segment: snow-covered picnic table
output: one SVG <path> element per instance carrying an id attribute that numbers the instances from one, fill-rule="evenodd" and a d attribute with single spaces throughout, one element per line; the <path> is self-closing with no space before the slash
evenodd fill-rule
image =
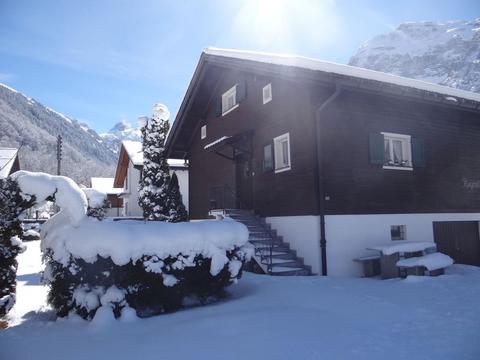
<path id="1" fill-rule="evenodd" d="M 400 276 L 399 266 L 397 268 L 397 262 L 405 257 L 405 253 L 414 253 L 421 252 L 423 256 L 428 252 L 434 252 L 436 249 L 436 245 L 434 242 L 424 241 L 416 241 L 399 240 L 395 241 L 391 241 L 384 244 L 367 248 L 367 250 L 380 251 L 380 274 L 382 279 L 388 279 L 398 277 Z"/>

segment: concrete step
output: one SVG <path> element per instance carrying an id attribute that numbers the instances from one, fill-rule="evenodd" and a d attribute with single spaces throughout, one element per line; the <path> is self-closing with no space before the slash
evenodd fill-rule
<path id="1" fill-rule="evenodd" d="M 274 267 L 272 270 L 271 275 L 278 276 L 302 276 L 311 275 L 311 274 L 309 270 L 302 267 L 293 268 L 289 267 Z"/>

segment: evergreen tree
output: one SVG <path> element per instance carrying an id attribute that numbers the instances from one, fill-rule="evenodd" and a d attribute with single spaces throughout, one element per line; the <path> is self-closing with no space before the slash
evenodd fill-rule
<path id="1" fill-rule="evenodd" d="M 179 187 L 178 180 L 176 173 L 174 172 L 171 178 L 169 189 L 170 205 L 170 220 L 168 221 L 175 222 L 183 222 L 188 220 L 188 214 L 184 205 L 183 202 Z"/>
<path id="2" fill-rule="evenodd" d="M 143 154 L 143 174 L 140 183 L 139 200 L 139 204 L 143 211 L 144 219 L 153 220 L 170 221 L 169 185 L 170 181 L 169 168 L 165 152 L 165 141 L 169 128 L 168 117 L 169 119 L 169 112 L 166 106 L 162 104 L 156 104 L 154 107 L 153 116 L 142 128 Z"/>
<path id="3" fill-rule="evenodd" d="M 15 302 L 16 278 L 16 273 L 18 264 L 16 258 L 19 253 L 23 252 L 24 248 L 20 238 L 23 233 L 20 220 L 18 218 L 22 212 L 34 205 L 35 199 L 33 196 L 28 199 L 23 197 L 16 181 L 6 177 L 6 179 L 0 179 L 0 317 L 4 316 L 11 308 Z"/>

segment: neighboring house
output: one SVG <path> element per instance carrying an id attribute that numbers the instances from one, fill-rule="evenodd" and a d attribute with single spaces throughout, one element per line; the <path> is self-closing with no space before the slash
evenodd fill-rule
<path id="1" fill-rule="evenodd" d="M 5 178 L 17 171 L 20 170 L 20 165 L 18 155 L 18 150 L 20 149 L 14 148 L 0 148 L 0 178 Z"/>
<path id="2" fill-rule="evenodd" d="M 90 187 L 95 190 L 99 191 L 107 195 L 107 200 L 109 208 L 107 212 L 107 217 L 115 217 L 122 216 L 123 204 L 123 199 L 119 195 L 123 192 L 123 188 L 114 188 L 114 178 L 92 177 L 90 181 Z"/>
<path id="3" fill-rule="evenodd" d="M 245 208 L 253 211 L 267 221 L 293 250 L 288 255 L 301 257 L 314 273 L 342 276 L 361 275 L 361 266 L 351 259 L 370 253 L 365 248 L 395 239 L 436 241 L 441 251 L 449 253 L 459 262 L 480 265 L 480 242 L 478 231 L 480 216 L 480 94 L 472 93 L 359 68 L 299 57 L 207 48 L 202 54 L 167 140 L 168 157 L 189 160 L 190 214 L 191 219 L 207 218 L 212 209 Z"/>
<path id="4" fill-rule="evenodd" d="M 122 216 L 131 217 L 139 217 L 143 216 L 143 212 L 138 203 L 139 195 L 139 183 L 141 178 L 141 174 L 143 166 L 143 154 L 141 142 L 125 140 L 121 144 L 118 163 L 114 180 L 114 184 L 115 188 L 124 188 L 119 196 L 123 199 L 123 205 Z M 168 159 L 170 170 L 177 174 L 180 190 L 184 204 L 188 210 L 189 205 L 188 201 L 189 197 L 188 190 L 188 168 L 184 160 Z"/>

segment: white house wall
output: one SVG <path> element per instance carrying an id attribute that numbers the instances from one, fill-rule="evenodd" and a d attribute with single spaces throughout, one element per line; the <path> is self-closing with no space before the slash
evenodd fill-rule
<path id="1" fill-rule="evenodd" d="M 188 212 L 189 206 L 189 196 L 188 175 L 188 170 L 186 169 L 184 170 L 176 169 L 171 173 L 175 172 L 177 176 L 179 184 L 180 194 L 181 192 L 183 202 Z"/>
<path id="2" fill-rule="evenodd" d="M 320 273 L 320 253 L 319 236 L 320 233 L 319 216 L 284 216 L 282 217 L 267 217 L 266 219 L 267 223 L 271 224 L 273 229 L 277 230 L 277 234 L 283 237 L 286 242 L 290 243 L 291 248 L 297 251 L 297 256 L 304 258 L 304 263 L 312 267 L 312 272 L 316 274 Z"/>
<path id="3" fill-rule="evenodd" d="M 132 162 L 130 162 L 127 171 L 127 178 L 125 192 L 127 193 L 124 197 L 124 216 L 133 217 L 138 217 L 143 216 L 143 212 L 138 204 L 139 194 L 138 190 L 140 178 L 140 171 L 134 167 Z"/>
<path id="4" fill-rule="evenodd" d="M 123 196 L 124 201 L 123 210 L 123 216 L 132 217 L 139 217 L 143 216 L 143 211 L 139 205 L 138 206 L 139 192 L 140 170 L 136 169 L 130 161 L 127 171 L 127 188 L 123 188 L 127 194 Z M 179 183 L 179 188 L 184 204 L 188 211 L 188 170 L 175 170 Z"/>
<path id="5" fill-rule="evenodd" d="M 480 221 L 480 213 L 440 213 L 438 214 L 398 214 L 376 215 L 329 215 L 325 216 L 327 246 L 327 259 L 328 275 L 345 277 L 354 276 L 362 276 L 362 265 L 353 261 L 354 258 L 376 253 L 365 249 L 369 247 L 391 241 L 390 225 L 406 225 L 406 240 L 425 241 L 434 242 L 433 227 L 433 221 Z M 319 223 L 319 216 L 288 216 L 284 217 L 270 217 L 266 219 L 284 240 L 290 244 L 291 248 L 297 251 L 298 256 L 303 257 L 306 265 L 310 265 L 314 273 L 319 274 L 321 261 L 319 242 L 320 238 Z"/>

